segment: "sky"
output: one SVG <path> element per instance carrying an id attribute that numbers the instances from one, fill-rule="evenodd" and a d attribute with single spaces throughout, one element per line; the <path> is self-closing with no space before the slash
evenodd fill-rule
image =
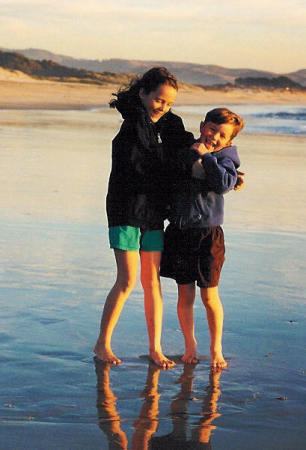
<path id="1" fill-rule="evenodd" d="M 306 0 L 300 0 L 149 0 L 0 0 L 0 47 L 14 49 L 37 48 L 77 58 L 100 59 L 116 58 L 161 61 L 176 61 L 203 64 L 214 64 L 231 68 L 248 68 L 272 71 L 278 73 L 287 73 L 306 68 Z"/>

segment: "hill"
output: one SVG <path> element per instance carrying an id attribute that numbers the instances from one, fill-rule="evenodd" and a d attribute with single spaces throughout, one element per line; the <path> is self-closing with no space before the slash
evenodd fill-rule
<path id="1" fill-rule="evenodd" d="M 282 74 L 266 71 L 257 70 L 246 68 L 239 68 L 235 69 L 214 65 L 205 65 L 179 62 L 159 61 L 154 61 L 150 60 L 146 61 L 119 59 L 93 60 L 87 59 L 78 59 L 68 56 L 62 55 L 39 49 L 24 49 L 17 51 L 29 58 L 37 60 L 52 60 L 58 64 L 73 68 L 96 72 L 127 73 L 132 73 L 137 74 L 142 73 L 154 65 L 164 65 L 177 76 L 180 81 L 184 83 L 206 85 L 204 86 L 232 83 L 233 84 L 236 78 L 258 78 L 262 77 L 267 78 L 275 78 L 280 76 L 284 76 L 306 87 L 306 68 L 295 72 Z"/>
<path id="2" fill-rule="evenodd" d="M 0 51 L 0 67 L 13 71 L 21 72 L 35 78 L 59 81 L 79 82 L 89 84 L 99 84 L 103 85 L 114 84 L 120 84 L 127 83 L 131 78 L 133 74 L 116 74 L 108 72 L 98 73 L 83 69 L 79 69 L 63 66 L 51 60 L 43 60 L 41 61 L 28 58 L 20 53 L 14 52 L 6 52 Z"/>
<path id="3" fill-rule="evenodd" d="M 102 85 L 106 86 L 115 84 L 120 85 L 128 83 L 136 72 L 145 70 L 141 62 L 141 70 L 135 67 L 128 66 L 134 72 L 124 73 L 115 73 L 110 71 L 96 72 L 84 69 L 71 68 L 48 59 L 38 60 L 31 59 L 18 52 L 4 52 L 0 50 L 0 68 L 12 71 L 32 77 L 40 79 L 46 79 L 56 81 L 60 81 Z M 253 76 L 258 75 L 257 71 L 230 69 L 226 69 L 216 66 L 211 66 L 212 71 L 219 70 L 219 78 L 217 83 L 212 84 L 216 79 L 216 75 L 212 75 L 207 83 L 198 75 L 199 82 L 193 82 L 192 85 L 207 89 L 215 89 L 222 90 L 236 88 L 259 88 L 267 90 L 281 89 L 300 90 L 305 90 L 306 88 L 289 78 L 284 76 L 272 76 L 266 73 L 266 76 Z M 186 71 L 186 63 L 177 63 L 176 70 Z M 235 77 L 239 73 L 244 76 Z M 170 62 L 169 69 L 173 70 Z M 152 62 L 147 67 L 152 67 Z M 223 78 L 220 77 L 223 72 Z M 226 84 L 224 80 L 227 80 Z"/>

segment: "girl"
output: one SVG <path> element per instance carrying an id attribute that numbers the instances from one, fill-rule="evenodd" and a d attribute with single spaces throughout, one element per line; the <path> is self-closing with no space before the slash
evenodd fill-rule
<path id="1" fill-rule="evenodd" d="M 107 194 L 107 211 L 110 245 L 114 252 L 117 268 L 117 276 L 116 281 L 105 302 L 101 321 L 100 332 L 94 351 L 100 360 L 116 365 L 122 362 L 113 352 L 111 346 L 111 337 L 125 302 L 135 284 L 139 253 L 141 269 L 141 281 L 144 292 L 144 303 L 148 334 L 150 359 L 159 366 L 168 369 L 175 363 L 164 356 L 161 347 L 162 312 L 163 308 L 159 275 L 159 269 L 163 244 L 163 223 L 170 173 L 169 164 L 171 153 L 178 143 L 186 145 L 192 140 L 192 135 L 186 132 L 181 119 L 169 111 L 176 98 L 178 87 L 176 78 L 164 67 L 156 67 L 151 69 L 124 90 L 120 90 L 109 104 L 120 112 L 124 120 L 120 130 L 112 144 L 112 165 Z M 175 170 L 175 164 L 170 167 Z"/>

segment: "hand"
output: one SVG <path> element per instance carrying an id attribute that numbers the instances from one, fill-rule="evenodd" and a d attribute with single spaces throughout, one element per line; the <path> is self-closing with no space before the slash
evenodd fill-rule
<path id="1" fill-rule="evenodd" d="M 237 171 L 237 174 L 238 176 L 236 184 L 234 188 L 235 191 L 239 191 L 239 190 L 243 189 L 244 185 L 245 185 L 245 181 L 244 179 L 245 173 L 240 171 Z"/>
<path id="2" fill-rule="evenodd" d="M 208 151 L 203 143 L 199 142 L 195 142 L 190 148 L 190 149 L 194 150 L 201 156 L 208 152 Z"/>

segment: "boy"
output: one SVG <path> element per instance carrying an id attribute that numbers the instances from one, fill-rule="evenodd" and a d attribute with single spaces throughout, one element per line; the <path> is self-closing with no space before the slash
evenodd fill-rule
<path id="1" fill-rule="evenodd" d="M 244 126 L 243 118 L 225 108 L 217 108 L 207 113 L 204 121 L 200 125 L 200 138 L 191 148 L 202 156 L 193 167 L 193 177 L 186 177 L 177 184 L 175 193 L 171 202 L 169 218 L 169 224 L 165 232 L 164 249 L 161 264 L 161 276 L 175 279 L 178 285 L 178 303 L 177 308 L 178 316 L 185 342 L 185 353 L 182 358 L 183 363 L 198 363 L 196 355 L 197 344 L 194 334 L 194 325 L 193 308 L 195 297 L 195 281 L 200 288 L 202 300 L 206 310 L 211 342 L 210 346 L 211 364 L 214 369 L 222 369 L 228 366 L 223 356 L 222 349 L 223 309 L 218 292 L 218 285 L 225 252 L 223 231 L 220 225 L 223 223 L 223 209 L 224 203 L 223 194 L 234 188 L 237 181 L 237 169 L 240 163 L 236 147 L 231 145 L 232 140 Z"/>

